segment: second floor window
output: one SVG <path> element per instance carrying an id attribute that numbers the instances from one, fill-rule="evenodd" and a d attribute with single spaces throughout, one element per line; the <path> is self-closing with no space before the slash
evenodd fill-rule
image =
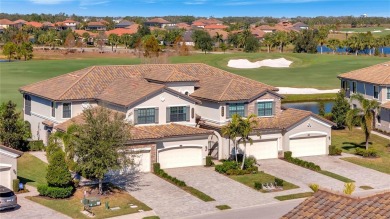
<path id="1" fill-rule="evenodd" d="M 31 115 L 31 97 L 29 95 L 25 95 L 24 97 L 25 101 L 25 107 L 24 111 L 26 112 L 23 112 L 27 115 Z"/>
<path id="2" fill-rule="evenodd" d="M 357 82 L 352 82 L 352 92 L 355 93 L 356 93 L 357 89 Z"/>
<path id="3" fill-rule="evenodd" d="M 260 116 L 272 116 L 273 114 L 273 103 L 272 101 L 269 101 L 265 102 L 258 102 L 258 107 L 257 105 L 258 113 L 257 111 L 259 117 Z"/>
<path id="4" fill-rule="evenodd" d="M 377 99 L 378 99 L 379 93 L 379 87 L 378 86 L 374 86 L 374 98 Z"/>
<path id="5" fill-rule="evenodd" d="M 71 118 L 71 103 L 63 103 L 63 118 Z"/>
<path id="6" fill-rule="evenodd" d="M 170 107 L 169 110 L 170 114 L 169 116 L 170 122 L 175 122 L 186 121 L 187 119 L 187 107 L 185 106 L 180 106 L 178 107 Z"/>
<path id="7" fill-rule="evenodd" d="M 138 109 L 137 112 L 137 124 L 146 124 L 155 123 L 156 119 L 156 112 L 155 108 L 146 108 L 144 109 Z"/>
<path id="8" fill-rule="evenodd" d="M 347 90 L 347 82 L 343 80 L 341 82 L 341 87 L 343 90 Z"/>
<path id="9" fill-rule="evenodd" d="M 55 102 L 51 102 L 51 116 L 54 117 L 55 117 Z"/>
<path id="10" fill-rule="evenodd" d="M 237 114 L 243 117 L 245 116 L 245 104 L 243 103 L 230 103 L 228 107 L 229 107 L 229 118 L 230 118 L 235 114 Z"/>

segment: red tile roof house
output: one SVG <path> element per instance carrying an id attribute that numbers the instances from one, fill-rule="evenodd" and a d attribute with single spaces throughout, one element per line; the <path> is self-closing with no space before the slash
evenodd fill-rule
<path id="1" fill-rule="evenodd" d="M 106 30 L 106 24 L 101 22 L 89 22 L 87 25 L 86 30 L 104 31 Z"/>
<path id="2" fill-rule="evenodd" d="M 276 93 L 277 88 L 204 64 L 144 64 L 142 65 L 108 66 L 94 66 L 21 87 L 20 91 L 24 98 L 24 119 L 30 123 L 34 139 L 42 139 L 46 145 L 49 134 L 55 131 L 65 131 L 70 124 L 83 122 L 82 110 L 86 107 L 94 107 L 102 105 L 125 114 L 127 120 L 135 124 L 132 130 L 132 137 L 127 144 L 143 153 L 140 171 L 150 172 L 152 163 L 159 162 L 162 168 L 168 168 L 204 165 L 206 156 L 210 154 L 216 159 L 224 159 L 230 156 L 232 149 L 232 142 L 220 134 L 222 126 L 228 123 L 233 114 L 247 115 L 256 114 L 259 122 L 251 136 L 254 140 L 253 145 L 247 147 L 247 153 L 259 159 L 279 158 L 286 151 L 293 151 L 293 157 L 327 154 L 331 138 L 331 129 L 332 123 L 310 112 L 292 109 L 281 109 L 282 96 Z M 256 135 L 261 132 L 261 138 Z"/>
<path id="3" fill-rule="evenodd" d="M 4 29 L 10 28 L 9 27 L 14 25 L 14 22 L 11 21 L 7 19 L 0 19 L 0 27 L 2 27 Z"/>
<path id="4" fill-rule="evenodd" d="M 361 94 L 367 99 L 373 100 L 377 100 L 382 105 L 378 113 L 377 111 L 374 123 L 375 128 L 385 132 L 390 133 L 390 62 L 383 63 L 364 68 L 341 74 L 337 77 L 341 80 L 341 89 L 345 89 L 347 98 L 354 94 Z M 352 107 L 359 107 L 358 101 L 352 101 Z"/>
<path id="5" fill-rule="evenodd" d="M 157 27 L 162 28 L 175 26 L 175 23 L 168 21 L 162 18 L 154 18 L 149 20 L 145 22 L 144 23 L 144 24 L 150 27 Z"/>

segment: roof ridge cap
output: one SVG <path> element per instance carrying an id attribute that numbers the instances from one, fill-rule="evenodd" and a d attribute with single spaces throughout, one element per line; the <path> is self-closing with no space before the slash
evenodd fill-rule
<path id="1" fill-rule="evenodd" d="M 92 71 L 96 66 L 92 66 L 84 75 L 77 80 L 70 86 L 60 95 L 59 95 L 58 99 L 62 98 L 63 95 L 66 95 L 64 94 L 70 90 L 70 89 L 82 79 Z"/>
<path id="2" fill-rule="evenodd" d="M 226 92 L 227 90 L 230 86 L 233 80 L 234 79 L 230 79 L 230 81 L 228 85 L 225 89 L 221 94 L 219 98 L 219 100 L 220 102 L 223 96 Z"/>

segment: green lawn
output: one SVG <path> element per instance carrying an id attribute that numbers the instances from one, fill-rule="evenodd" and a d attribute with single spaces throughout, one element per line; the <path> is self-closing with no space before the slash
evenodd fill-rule
<path id="1" fill-rule="evenodd" d="M 389 144 L 389 140 L 375 135 L 371 133 L 370 142 L 370 147 L 375 148 L 378 152 L 379 158 L 357 158 L 353 157 L 347 158 L 342 159 L 353 163 L 385 173 L 390 174 L 390 147 L 385 146 Z M 353 129 L 353 131 L 345 130 L 336 130 L 332 131 L 332 144 L 340 148 L 345 152 L 350 153 L 355 153 L 355 149 L 359 147 L 364 149 L 365 145 L 364 135 L 362 131 L 358 129 Z"/>
<path id="2" fill-rule="evenodd" d="M 150 208 L 130 195 L 125 191 L 114 190 L 114 194 L 101 199 L 102 206 L 92 207 L 92 211 L 95 215 L 95 219 L 102 218 L 106 218 L 128 214 L 137 213 L 139 209 L 146 211 L 151 210 Z M 27 197 L 31 200 L 38 203 L 57 211 L 67 215 L 72 218 L 89 218 L 80 212 L 83 210 L 83 205 L 80 201 L 82 200 L 83 196 L 83 189 L 78 189 L 72 197 L 65 199 L 54 199 L 43 197 L 38 196 L 32 197 Z M 119 207 L 121 208 L 118 210 L 105 210 L 105 204 L 108 200 L 110 208 Z M 130 208 L 130 203 L 139 207 L 136 208 Z"/>
<path id="3" fill-rule="evenodd" d="M 361 28 L 344 28 L 340 30 L 343 31 L 360 32 L 366 32 L 370 31 L 374 36 L 379 36 L 386 35 L 390 34 L 390 30 L 385 30 L 389 28 L 381 27 L 363 27 Z M 380 32 L 372 32 L 374 31 L 382 31 Z"/>
<path id="4" fill-rule="evenodd" d="M 171 63 L 204 63 L 256 80 L 275 86 L 302 87 L 309 87 L 325 89 L 339 87 L 339 80 L 335 77 L 339 74 L 389 60 L 389 58 L 372 57 L 364 56 L 353 56 L 320 54 L 272 53 L 233 53 L 231 54 L 199 54 L 188 56 L 178 56 L 169 58 Z M 39 81 L 87 67 L 93 65 L 105 65 L 136 64 L 140 63 L 140 59 L 134 58 L 85 58 L 83 59 L 49 60 L 35 60 L 24 62 L 0 63 L 0 102 L 11 100 L 17 103 L 20 109 L 22 102 L 22 98 L 18 90 L 21 86 Z M 271 68 L 249 69 L 236 69 L 227 67 L 227 63 L 231 59 L 245 58 L 254 61 L 270 58 L 281 58 L 281 56 L 294 62 L 290 68 Z"/>
<path id="5" fill-rule="evenodd" d="M 326 94 L 296 94 L 282 95 L 285 97 L 282 101 L 282 103 L 299 102 L 321 101 L 323 101 L 336 100 L 336 94 L 334 93 L 328 93 Z"/>
<path id="6" fill-rule="evenodd" d="M 226 210 L 231 209 L 231 207 L 227 205 L 220 205 L 216 206 L 217 209 L 222 210 Z"/>
<path id="7" fill-rule="evenodd" d="M 254 189 L 254 184 L 255 182 L 266 183 L 270 183 L 275 181 L 275 177 L 266 173 L 262 172 L 260 172 L 256 174 L 236 175 L 234 175 L 228 176 L 232 179 L 237 181 Z M 291 183 L 284 181 L 283 186 L 283 190 L 287 190 L 292 189 L 299 188 L 299 187 Z"/>
<path id="8" fill-rule="evenodd" d="M 291 194 L 289 195 L 279 196 L 273 197 L 276 199 L 280 201 L 284 201 L 294 199 L 304 198 L 312 196 L 315 193 L 311 192 L 306 192 L 304 193 Z"/>
<path id="9" fill-rule="evenodd" d="M 34 156 L 28 153 L 24 153 L 17 161 L 18 165 L 18 169 L 17 174 L 20 181 L 27 184 L 32 186 L 37 187 L 38 184 L 45 184 L 46 182 L 47 164 L 42 161 Z"/>

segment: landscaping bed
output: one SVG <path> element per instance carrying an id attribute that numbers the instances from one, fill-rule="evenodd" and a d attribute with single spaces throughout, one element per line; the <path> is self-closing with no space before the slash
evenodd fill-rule
<path id="1" fill-rule="evenodd" d="M 95 218 L 105 218 L 135 213 L 139 212 L 139 210 L 148 211 L 152 209 L 147 206 L 133 197 L 125 191 L 117 189 L 112 189 L 110 195 L 102 196 L 101 199 L 101 206 L 92 207 L 91 210 L 95 215 L 94 219 Z M 62 199 L 54 199 L 40 196 L 28 197 L 27 198 L 33 201 L 38 203 L 69 216 L 69 217 L 74 218 L 89 218 L 82 213 L 81 212 L 84 206 L 81 202 L 82 198 L 83 200 L 84 192 L 83 188 L 78 188 L 75 192 L 70 198 Z M 105 202 L 109 202 L 109 206 L 112 208 L 114 207 L 118 207 L 121 209 L 115 210 L 109 210 L 105 209 Z M 131 208 L 130 205 L 131 204 L 138 206 L 137 208 Z"/>
<path id="2" fill-rule="evenodd" d="M 261 192 L 267 192 L 267 191 L 263 189 L 259 189 L 255 188 L 255 183 L 262 183 L 262 184 L 275 182 L 275 177 L 261 171 L 260 172 L 252 174 L 238 175 L 233 175 L 227 176 L 230 178 L 234 180 L 252 188 L 260 191 Z M 299 187 L 291 183 L 284 181 L 282 186 L 283 190 L 295 189 Z"/>

